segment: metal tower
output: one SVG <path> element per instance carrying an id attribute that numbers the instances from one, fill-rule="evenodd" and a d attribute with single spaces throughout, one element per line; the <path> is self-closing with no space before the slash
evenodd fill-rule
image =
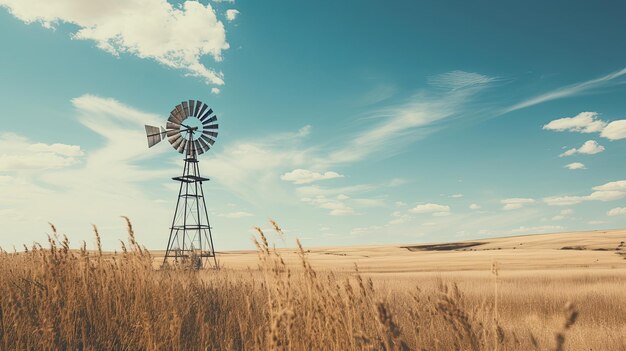
<path id="1" fill-rule="evenodd" d="M 215 141 L 218 127 L 217 116 L 210 116 L 213 112 L 208 106 L 200 101 L 190 100 L 177 105 L 171 113 L 165 128 L 145 125 L 149 148 L 153 146 L 162 140 L 167 136 L 168 140 L 177 151 L 185 155 L 182 175 L 171 178 L 180 183 L 176 207 L 171 227 L 163 264 L 183 264 L 189 267 L 201 268 L 208 264 L 217 268 L 217 261 L 215 255 L 210 223 L 202 183 L 210 180 L 200 175 L 198 155 L 208 151 Z"/>

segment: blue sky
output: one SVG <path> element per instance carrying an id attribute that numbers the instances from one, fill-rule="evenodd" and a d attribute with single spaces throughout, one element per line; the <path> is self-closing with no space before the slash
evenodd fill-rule
<path id="1" fill-rule="evenodd" d="M 163 0 L 92 2 L 64 0 L 52 4 L 38 0 L 0 0 L 0 41 L 5 49 L 0 56 L 0 120 L 0 222 L 3 228 L 0 244 L 4 248 L 45 241 L 50 221 L 75 242 L 93 242 L 91 223 L 98 225 L 106 248 L 113 249 L 126 235 L 120 214 L 132 218 L 140 241 L 153 250 L 164 247 L 178 189 L 170 178 L 180 172 L 181 158 L 166 143 L 147 150 L 143 124 L 163 124 L 171 108 L 186 98 L 207 101 L 220 117 L 220 134 L 214 149 L 202 156 L 201 170 L 213 180 L 205 185 L 217 249 L 251 248 L 252 226 L 265 227 L 269 217 L 277 220 L 291 237 L 300 237 L 306 246 L 431 242 L 495 236 L 626 227 L 626 85 L 623 13 L 626 6 L 620 3 L 592 4 L 574 1 L 509 3 L 447 1 L 271 2 L 167 2 Z"/>

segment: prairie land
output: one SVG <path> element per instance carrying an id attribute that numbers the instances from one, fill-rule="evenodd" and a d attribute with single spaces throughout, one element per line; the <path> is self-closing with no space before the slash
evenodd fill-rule
<path id="1" fill-rule="evenodd" d="M 119 254 L 104 253 L 99 250 L 72 250 L 67 239 L 52 237 L 47 248 L 37 246 L 24 253 L 3 253 L 0 257 L 0 346 L 2 350 L 44 349 L 91 350 L 114 349 L 151 350 L 551 350 L 626 350 L 626 265 L 625 230 L 519 236 L 452 243 L 322 248 L 275 249 L 259 231 L 258 251 L 219 252 L 220 270 L 195 271 L 182 267 L 165 270 L 155 269 L 162 253 L 145 251 L 135 240 L 129 224 L 129 241 Z"/>

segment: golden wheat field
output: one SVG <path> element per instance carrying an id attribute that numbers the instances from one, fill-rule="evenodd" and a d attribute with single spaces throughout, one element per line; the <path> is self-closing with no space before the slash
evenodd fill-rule
<path id="1" fill-rule="evenodd" d="M 220 269 L 196 271 L 183 266 L 157 270 L 160 252 L 149 253 L 136 242 L 129 222 L 129 241 L 115 254 L 103 252 L 97 247 L 72 250 L 68 239 L 53 233 L 47 245 L 30 247 L 26 252 L 1 253 L 0 259 L 0 349 L 6 350 L 626 350 L 626 230 L 524 236 L 439 244 L 329 248 L 298 248 L 296 243 L 290 244 L 276 225 L 274 234 L 259 232 L 256 251 L 223 252 L 219 254 Z M 278 249 L 267 238 L 276 238 Z"/>

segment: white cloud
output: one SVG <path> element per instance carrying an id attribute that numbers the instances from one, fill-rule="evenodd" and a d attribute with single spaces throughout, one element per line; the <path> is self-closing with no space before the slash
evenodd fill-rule
<path id="1" fill-rule="evenodd" d="M 227 10 L 226 11 L 226 17 L 228 21 L 234 21 L 239 13 L 240 13 L 238 10 L 234 9 L 229 9 Z"/>
<path id="2" fill-rule="evenodd" d="M 584 196 L 550 196 L 552 197 L 547 197 L 543 199 L 544 202 L 549 205 L 554 206 L 565 206 L 578 204 L 586 200 Z"/>
<path id="3" fill-rule="evenodd" d="M 554 120 L 543 126 L 543 130 L 549 130 L 562 132 L 565 131 L 587 133 L 601 132 L 606 125 L 606 122 L 598 119 L 598 112 L 582 112 L 574 117 L 567 117 Z"/>
<path id="4" fill-rule="evenodd" d="M 608 139 L 613 140 L 618 140 L 626 138 L 626 120 L 618 120 L 609 123 L 602 131 L 601 136 Z"/>
<path id="5" fill-rule="evenodd" d="M 577 153 L 580 154 L 584 154 L 591 155 L 603 152 L 606 148 L 604 146 L 600 145 L 594 140 L 587 140 L 581 147 L 577 149 L 576 148 L 570 149 L 563 153 L 558 157 L 564 157 L 571 156 Z"/>
<path id="6" fill-rule="evenodd" d="M 345 177 L 338 173 L 332 171 L 328 171 L 324 173 L 314 172 L 309 170 L 303 169 L 296 169 L 281 175 L 280 179 L 291 182 L 295 184 L 306 184 L 311 183 L 316 181 L 340 178 Z"/>
<path id="7" fill-rule="evenodd" d="M 578 132 L 583 133 L 600 133 L 601 136 L 610 140 L 618 140 L 626 138 L 626 120 L 616 120 L 608 123 L 598 118 L 598 112 L 582 112 L 577 115 L 578 116 L 562 118 L 554 120 L 543 126 L 544 131 L 545 130 Z M 576 153 L 576 149 L 572 149 L 561 155 L 562 156 L 569 156 Z"/>
<path id="8" fill-rule="evenodd" d="M 559 212 L 559 214 L 552 217 L 552 220 L 557 221 L 562 220 L 566 218 L 573 213 L 573 210 L 569 209 L 564 209 Z"/>
<path id="9" fill-rule="evenodd" d="M 462 194 L 454 194 L 449 197 L 453 198 L 463 198 L 464 195 Z"/>
<path id="10" fill-rule="evenodd" d="M 565 229 L 563 226 L 549 225 L 543 226 L 534 226 L 530 227 L 522 226 L 518 228 L 510 230 L 510 234 L 531 234 L 529 233 L 535 234 L 555 232 L 563 231 Z"/>
<path id="11" fill-rule="evenodd" d="M 565 168 L 572 170 L 581 170 L 586 169 L 586 166 L 584 164 L 577 162 L 573 162 L 575 163 L 571 163 L 565 166 Z"/>
<path id="12" fill-rule="evenodd" d="M 413 141 L 430 133 L 435 129 L 431 125 L 458 114 L 472 97 L 489 86 L 492 80 L 488 79 L 482 80 L 478 79 L 470 83 L 452 83 L 455 88 L 443 92 L 439 91 L 434 93 L 422 92 L 414 96 L 406 103 L 374 111 L 369 117 L 368 128 L 358 134 L 349 142 L 339 149 L 332 151 L 318 161 L 322 164 L 328 164 L 347 163 L 361 160 L 384 149 L 388 155 L 392 146 Z M 461 75 L 458 70 L 450 73 Z M 468 75 L 474 75 L 474 73 L 462 72 Z M 450 79 L 444 77 L 443 80 Z"/>
<path id="13" fill-rule="evenodd" d="M 457 70 L 430 77 L 428 82 L 432 85 L 442 88 L 454 90 L 473 87 L 482 86 L 497 81 L 497 78 L 491 77 L 476 73 Z"/>
<path id="14" fill-rule="evenodd" d="M 84 155 L 79 145 L 33 143 L 26 138 L 15 134 L 7 133 L 2 133 L 0 136 L 0 171 L 12 171 L 35 170 L 56 169 L 71 166 L 80 162 L 80 157 Z"/>
<path id="15" fill-rule="evenodd" d="M 506 113 L 525 108 L 546 102 L 558 99 L 579 95 L 607 85 L 620 83 L 620 81 L 613 81 L 616 79 L 626 74 L 626 67 L 620 70 L 601 77 L 586 81 L 565 86 L 518 103 L 504 110 L 503 113 Z"/>
<path id="16" fill-rule="evenodd" d="M 593 187 L 593 190 L 600 191 L 626 191 L 626 180 L 622 180 L 620 181 L 616 181 L 607 183 L 599 186 Z"/>
<path id="17" fill-rule="evenodd" d="M 94 149 L 85 152 L 85 156 L 56 156 L 66 158 L 81 157 L 82 162 L 75 163 L 73 167 L 51 168 L 43 172 L 32 172 L 21 170 L 9 171 L 10 181 L 0 183 L 3 205 L 15 212 L 30 214 L 28 222 L 22 223 L 13 218 L 3 219 L 3 225 L 16 235 L 12 238 L 3 238 L 4 242 L 15 240 L 19 242 L 44 241 L 46 236 L 41 232 L 47 228 L 47 222 L 52 222 L 64 232 L 71 234 L 74 244 L 84 239 L 89 243 L 93 239 L 89 230 L 92 222 L 98 225 L 106 248 L 112 249 L 119 246 L 118 239 L 125 239 L 124 225 L 118 216 L 127 214 L 133 221 L 140 241 L 152 246 L 155 239 L 146 233 L 162 233 L 164 238 L 168 234 L 166 229 L 171 223 L 171 208 L 155 201 L 162 197 L 162 189 L 155 183 L 180 172 L 179 168 L 169 163 L 160 163 L 151 167 L 139 167 L 137 162 L 157 156 L 168 149 L 169 145 L 148 150 L 143 129 L 144 124 L 157 125 L 163 121 L 162 117 L 136 110 L 115 100 L 88 95 L 72 99 L 79 124 L 86 128 L 84 133 L 101 142 Z M 24 151 L 29 153 L 42 151 L 59 152 L 68 155 L 80 155 L 83 151 L 71 146 L 60 146 L 32 143 L 21 137 L 16 137 L 28 145 L 38 145 L 30 149 L 25 146 Z"/>
<path id="18" fill-rule="evenodd" d="M 236 211 L 238 212 L 233 212 L 220 214 L 217 216 L 228 218 L 236 219 L 253 216 L 253 214 L 243 211 Z"/>
<path id="19" fill-rule="evenodd" d="M 626 207 L 617 207 L 619 208 L 614 208 L 607 212 L 608 217 L 609 216 L 613 216 L 626 215 Z"/>
<path id="20" fill-rule="evenodd" d="M 450 212 L 450 207 L 446 205 L 443 205 L 431 203 L 428 203 L 424 204 L 420 204 L 409 210 L 412 213 L 420 214 L 427 213 L 432 213 L 437 216 L 441 216 L 441 213 L 445 213 Z"/>
<path id="21" fill-rule="evenodd" d="M 214 88 L 211 88 L 211 93 L 216 95 L 220 93 L 222 91 L 218 88 L 216 87 L 212 87 Z"/>
<path id="22" fill-rule="evenodd" d="M 554 206 L 564 206 L 578 204 L 587 201 L 600 201 L 605 202 L 617 200 L 626 197 L 626 181 L 622 180 L 623 181 L 616 181 L 607 183 L 599 186 L 593 187 L 594 192 L 585 196 L 557 196 L 547 197 L 542 200 L 547 204 Z"/>
<path id="23" fill-rule="evenodd" d="M 309 200 L 304 202 L 310 202 L 316 205 L 320 208 L 330 210 L 329 214 L 332 216 L 340 216 L 355 215 L 356 213 L 353 208 L 352 208 L 345 203 L 341 201 L 332 200 L 327 198 L 323 196 L 321 196 L 314 199 Z"/>
<path id="24" fill-rule="evenodd" d="M 28 150 L 30 151 L 42 153 L 54 153 L 59 155 L 72 157 L 79 156 L 83 156 L 84 152 L 81 150 L 80 146 L 74 145 L 69 145 L 57 143 L 52 144 L 36 143 L 28 146 Z"/>
<path id="25" fill-rule="evenodd" d="M 481 208 L 481 206 L 477 204 L 474 203 L 470 205 L 469 208 L 469 209 L 474 210 L 482 209 Z"/>
<path id="26" fill-rule="evenodd" d="M 223 23 L 218 20 L 214 11 L 210 4 L 204 5 L 197 1 L 185 1 L 179 6 L 174 6 L 165 0 L 123 0 L 102 1 L 66 0 L 47 1 L 41 0 L 0 0 L 0 6 L 8 9 L 12 15 L 26 23 L 38 22 L 47 28 L 55 28 L 58 23 L 67 23 L 77 26 L 78 30 L 71 35 L 73 39 L 94 41 L 97 47 L 116 56 L 126 52 L 141 58 L 148 58 L 168 67 L 187 71 L 188 75 L 202 78 L 208 83 L 219 85 L 224 84 L 223 75 L 203 65 L 200 60 L 204 55 L 210 55 L 216 61 L 221 61 L 223 51 L 229 48 Z"/>
<path id="27" fill-rule="evenodd" d="M 362 207 L 380 207 L 385 206 L 385 200 L 383 199 L 358 198 L 357 198 L 355 198 L 350 202 L 357 206 Z"/>
<path id="28" fill-rule="evenodd" d="M 535 202 L 535 200 L 534 199 L 526 198 L 511 198 L 507 199 L 501 200 L 501 202 L 504 206 L 503 207 L 504 210 L 511 210 L 523 208 L 525 205 L 530 204 Z"/>

